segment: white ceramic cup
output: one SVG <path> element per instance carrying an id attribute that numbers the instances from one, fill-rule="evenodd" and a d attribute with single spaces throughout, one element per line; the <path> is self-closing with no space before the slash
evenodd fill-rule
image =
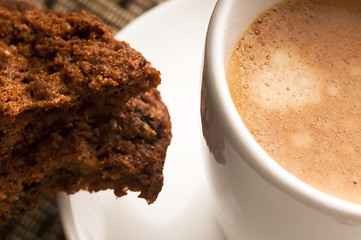
<path id="1" fill-rule="evenodd" d="M 230 96 L 225 76 L 226 65 L 235 46 L 241 35 L 252 22 L 263 12 L 275 4 L 278 0 L 219 0 L 212 15 L 208 30 L 205 49 L 204 74 L 202 84 L 202 97 L 201 109 L 203 134 L 205 138 L 204 153 L 209 180 L 215 197 L 215 209 L 221 226 L 228 239 L 243 239 L 247 240 L 260 239 L 280 240 L 289 239 L 293 240 L 302 239 L 337 239 L 343 240 L 354 239 L 361 240 L 361 205 L 348 202 L 323 193 L 300 181 L 281 167 L 262 149 L 249 132 L 240 118 Z"/>

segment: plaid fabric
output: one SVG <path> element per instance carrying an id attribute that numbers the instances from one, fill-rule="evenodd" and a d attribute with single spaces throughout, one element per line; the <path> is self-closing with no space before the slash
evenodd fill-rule
<path id="1" fill-rule="evenodd" d="M 104 22 L 111 26 L 114 32 L 115 33 L 141 14 L 160 3 L 167 0 L 24 0 L 26 1 L 34 3 L 41 7 L 46 7 L 58 11 L 66 13 L 83 9 L 99 17 Z M 29 240 L 63 240 L 65 238 L 60 220 L 55 198 L 44 198 L 36 210 L 26 215 L 22 219 L 11 221 L 7 226 L 0 226 L 0 240 L 20 240 L 24 239 Z"/>
<path id="2" fill-rule="evenodd" d="M 56 199 L 48 198 L 44 198 L 41 202 L 38 208 L 34 211 L 26 215 L 22 218 L 18 220 L 11 221 L 8 225 L 0 227 L 0 239 L 9 240 L 20 240 L 24 239 L 35 240 L 61 240 L 65 239 L 65 238 L 60 220 L 56 202 Z"/>
<path id="3" fill-rule="evenodd" d="M 83 9 L 97 16 L 104 22 L 108 24 L 116 32 L 142 13 L 160 3 L 166 0 L 25 0 L 29 2 L 34 2 L 40 6 L 42 6 L 62 12 L 77 11 Z"/>

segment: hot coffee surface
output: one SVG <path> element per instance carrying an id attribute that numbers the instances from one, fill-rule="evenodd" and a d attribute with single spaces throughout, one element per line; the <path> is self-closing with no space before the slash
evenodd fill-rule
<path id="1" fill-rule="evenodd" d="M 305 1 L 283 1 L 263 14 L 246 30 L 232 56 L 227 71 L 228 84 L 236 108 L 248 128 L 262 147 L 282 166 L 301 180 L 327 193 L 352 202 L 361 203 L 361 54 L 361 1 L 343 1 L 307 0 Z"/>

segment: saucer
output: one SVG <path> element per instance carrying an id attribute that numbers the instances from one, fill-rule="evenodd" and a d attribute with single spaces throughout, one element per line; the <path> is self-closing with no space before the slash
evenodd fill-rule
<path id="1" fill-rule="evenodd" d="M 59 192 L 58 203 L 62 222 L 66 237 L 70 240 L 110 239 L 120 239 L 195 240 L 203 239 L 212 240 L 220 240 L 224 238 L 215 216 L 212 205 L 213 200 L 206 179 L 203 158 L 201 152 L 201 143 L 202 139 L 200 117 L 200 88 L 205 36 L 210 17 L 216 0 L 170 0 L 150 10 L 134 21 L 116 35 L 117 39 L 127 41 L 134 48 L 142 53 L 162 74 L 162 82 L 159 88 L 163 100 L 168 107 L 171 117 L 173 138 L 167 152 L 166 162 L 164 168 L 164 186 L 155 203 L 148 205 L 145 200 L 137 197 L 138 193 L 129 192 L 127 196 L 117 198 L 112 191 L 103 191 L 95 193 L 90 193 L 82 191 L 70 196 Z"/>

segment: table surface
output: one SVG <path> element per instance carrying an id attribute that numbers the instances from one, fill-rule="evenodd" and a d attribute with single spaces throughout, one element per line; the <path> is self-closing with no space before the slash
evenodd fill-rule
<path id="1" fill-rule="evenodd" d="M 25 0 L 34 3 L 41 7 L 44 7 L 66 13 L 83 9 L 99 17 L 104 22 L 108 24 L 113 30 L 116 33 L 134 19 L 146 11 L 166 0 Z M 35 211 L 31 212 L 20 219 L 12 221 L 7 226 L 0 226 L 0 240 L 16 240 L 20 239 L 35 240 L 40 240 L 44 239 L 49 240 L 63 240 L 65 237 L 60 220 L 56 200 L 55 198 L 45 197 L 40 203 L 39 207 Z"/>

